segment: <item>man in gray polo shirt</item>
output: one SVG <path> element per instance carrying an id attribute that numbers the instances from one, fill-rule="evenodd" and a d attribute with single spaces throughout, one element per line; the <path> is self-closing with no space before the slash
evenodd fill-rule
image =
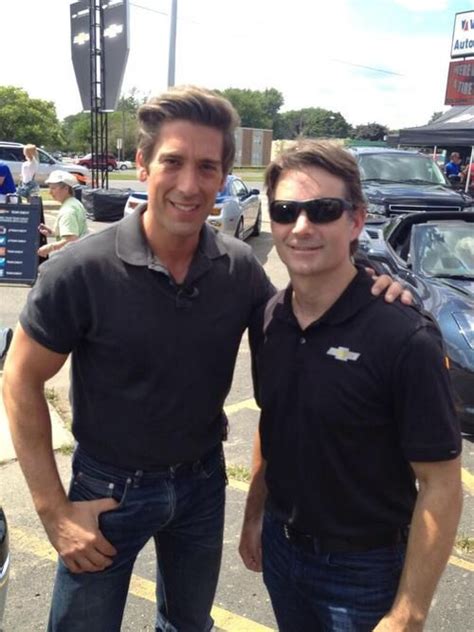
<path id="1" fill-rule="evenodd" d="M 248 245 L 214 232 L 205 222 L 234 159 L 234 131 L 238 118 L 229 102 L 207 91 L 194 88 L 176 88 L 142 106 L 139 116 L 141 130 L 137 158 L 139 178 L 148 184 L 148 207 L 142 215 L 135 213 L 106 230 L 72 244 L 44 267 L 22 314 L 4 375 L 4 395 L 18 457 L 31 491 L 36 508 L 51 541 L 60 556 L 49 625 L 53 632 L 119 632 L 135 556 L 153 536 L 158 550 L 156 631 L 205 632 L 212 628 L 210 613 L 221 560 L 225 487 L 225 476 L 221 443 L 225 432 L 224 401 L 228 393 L 241 336 L 274 289 Z M 45 382 L 59 370 L 71 352 L 72 362 L 73 433 L 78 443 L 73 462 L 73 476 L 68 496 L 59 478 L 51 445 L 49 415 L 43 391 Z"/>

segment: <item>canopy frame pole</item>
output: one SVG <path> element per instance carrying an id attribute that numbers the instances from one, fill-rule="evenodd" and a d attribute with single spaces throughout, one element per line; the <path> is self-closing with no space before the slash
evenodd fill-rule
<path id="1" fill-rule="evenodd" d="M 474 146 L 471 146 L 471 151 L 469 164 L 467 170 L 467 174 L 465 188 L 465 192 L 467 195 L 469 188 L 471 176 L 471 166 L 473 162 Z"/>

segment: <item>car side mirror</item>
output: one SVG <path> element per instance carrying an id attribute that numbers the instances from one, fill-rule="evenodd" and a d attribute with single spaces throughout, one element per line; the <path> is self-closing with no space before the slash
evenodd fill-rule
<path id="1" fill-rule="evenodd" d="M 260 190 L 256 188 L 254 188 L 249 191 L 249 194 L 254 195 L 258 195 L 260 194 Z"/>

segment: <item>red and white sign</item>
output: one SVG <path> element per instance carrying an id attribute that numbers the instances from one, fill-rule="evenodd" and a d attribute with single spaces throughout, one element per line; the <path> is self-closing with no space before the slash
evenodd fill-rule
<path id="1" fill-rule="evenodd" d="M 474 105 L 474 58 L 462 61 L 454 61 L 450 62 L 448 75 L 445 101 L 445 105 Z"/>

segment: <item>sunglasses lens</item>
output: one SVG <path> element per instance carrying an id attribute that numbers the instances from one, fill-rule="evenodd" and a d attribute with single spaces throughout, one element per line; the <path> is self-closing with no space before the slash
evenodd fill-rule
<path id="1" fill-rule="evenodd" d="M 337 198 L 320 198 L 322 199 L 313 200 L 308 204 L 306 210 L 310 221 L 314 223 L 329 223 L 338 219 L 341 217 L 345 207 L 344 201 Z"/>
<path id="2" fill-rule="evenodd" d="M 299 207 L 297 203 L 290 201 L 273 201 L 270 205 L 269 210 L 271 219 L 276 222 L 282 224 L 288 224 L 296 222 L 297 217 L 299 213 Z"/>

